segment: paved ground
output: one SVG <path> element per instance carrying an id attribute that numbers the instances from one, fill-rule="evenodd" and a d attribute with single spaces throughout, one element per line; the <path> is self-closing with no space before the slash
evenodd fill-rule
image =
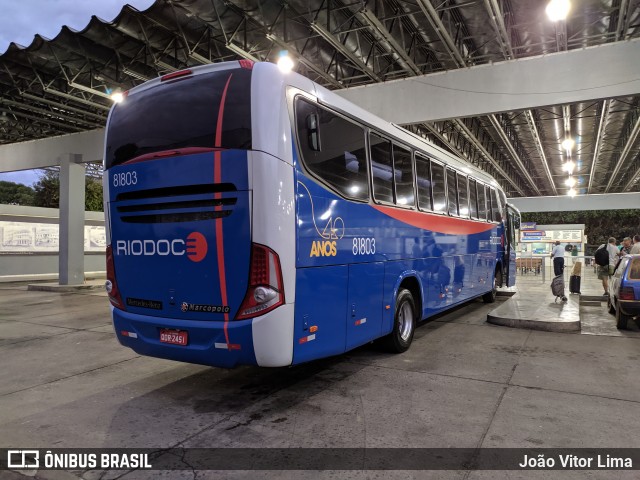
<path id="1" fill-rule="evenodd" d="M 116 343 L 109 321 L 107 298 L 101 292 L 65 293 L 29 292 L 24 285 L 0 285 L 0 429 L 0 447 L 211 447 L 571 447 L 640 447 L 640 419 L 635 410 L 640 404 L 640 331 L 634 323 L 630 332 L 618 332 L 603 304 L 583 308 L 583 334 L 565 334 L 513 329 L 489 325 L 484 321 L 491 307 L 475 301 L 419 327 L 412 348 L 404 355 L 388 355 L 369 345 L 341 356 L 293 368 L 263 369 L 247 367 L 225 370 L 141 357 Z M 295 472 L 209 472 L 167 471 L 161 478 L 396 478 L 473 479 L 638 478 L 635 472 L 494 472 L 455 471 Z M 38 472 L 39 479 L 157 478 L 160 472 Z M 550 287 L 535 279 L 522 279 L 520 288 L 530 294 Z M 24 478 L 20 473 L 3 472 L 0 478 Z"/>

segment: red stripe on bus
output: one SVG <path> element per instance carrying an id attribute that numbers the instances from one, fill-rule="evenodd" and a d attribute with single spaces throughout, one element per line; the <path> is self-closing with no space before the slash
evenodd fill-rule
<path id="1" fill-rule="evenodd" d="M 222 218 L 215 219 L 217 256 L 219 275 L 221 298 L 221 305 L 228 305 L 225 264 L 224 261 L 224 252 L 223 231 Z M 222 138 L 222 128 L 225 104 L 228 88 L 233 74 L 230 74 L 226 83 L 222 95 L 219 108 L 215 136 L 215 147 L 220 147 Z M 221 162 L 221 151 L 217 150 L 214 154 L 214 184 L 222 183 Z M 230 345 L 228 329 L 229 314 L 224 312 L 224 332 L 227 345 Z M 221 198 L 221 193 L 217 192 L 215 195 L 216 200 Z M 215 210 L 221 210 L 223 206 L 217 206 Z"/>
<path id="2" fill-rule="evenodd" d="M 441 215 L 400 209 L 378 205 L 372 205 L 376 210 L 403 223 L 419 228 L 428 230 L 439 233 L 450 234 L 464 234 L 466 235 L 480 233 L 491 230 L 497 225 L 480 221 L 463 219 Z"/>

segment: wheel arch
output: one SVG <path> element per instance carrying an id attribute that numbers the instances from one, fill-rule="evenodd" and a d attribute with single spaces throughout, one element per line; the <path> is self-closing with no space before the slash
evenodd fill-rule
<path id="1" fill-rule="evenodd" d="M 407 289 L 412 295 L 418 318 L 418 321 L 422 320 L 423 314 L 423 290 L 421 281 L 415 272 L 410 272 L 400 278 L 394 293 L 394 305 L 399 293 L 403 289 Z"/>

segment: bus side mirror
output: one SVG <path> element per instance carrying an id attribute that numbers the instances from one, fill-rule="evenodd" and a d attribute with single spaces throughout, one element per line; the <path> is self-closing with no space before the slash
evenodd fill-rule
<path id="1" fill-rule="evenodd" d="M 520 229 L 521 226 L 520 219 L 518 216 L 514 216 L 514 229 Z"/>
<path id="2" fill-rule="evenodd" d="M 308 144 L 309 148 L 313 151 L 320 151 L 321 149 L 318 114 L 310 114 L 307 118 Z"/>

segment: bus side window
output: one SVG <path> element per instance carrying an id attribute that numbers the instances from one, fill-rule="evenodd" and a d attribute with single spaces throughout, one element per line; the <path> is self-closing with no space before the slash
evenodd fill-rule
<path id="1" fill-rule="evenodd" d="M 430 160 L 419 154 L 415 154 L 416 166 L 416 172 L 418 196 L 418 203 L 420 210 L 425 210 L 427 211 L 432 210 L 432 205 L 431 192 L 432 190 Z"/>
<path id="2" fill-rule="evenodd" d="M 443 165 L 432 161 L 431 164 L 433 199 L 433 211 L 442 213 L 446 212 L 446 201 L 445 178 L 444 169 Z"/>
<path id="3" fill-rule="evenodd" d="M 500 212 L 501 218 L 502 218 L 506 219 L 507 213 L 507 201 L 505 193 L 499 189 L 498 193 L 500 205 Z"/>
<path id="4" fill-rule="evenodd" d="M 468 187 L 467 184 L 467 176 L 459 173 L 457 174 L 458 186 L 459 212 L 461 217 L 469 217 Z"/>
<path id="5" fill-rule="evenodd" d="M 395 185 L 396 204 L 403 206 L 414 206 L 415 202 L 414 184 L 413 179 L 414 178 L 412 164 L 411 151 L 394 143 L 393 148 L 393 154 Z"/>
<path id="6" fill-rule="evenodd" d="M 499 205 L 497 194 L 495 189 L 491 188 L 492 219 L 495 222 L 501 222 L 502 218 L 500 210 L 500 203 Z"/>
<path id="7" fill-rule="evenodd" d="M 486 196 L 485 187 L 483 184 L 477 183 L 478 206 L 478 218 L 482 220 L 486 220 L 486 214 L 487 210 L 486 205 Z"/>
<path id="8" fill-rule="evenodd" d="M 477 202 L 477 185 L 475 179 L 469 178 L 469 211 L 470 217 L 475 219 L 479 217 L 478 213 Z"/>
<path id="9" fill-rule="evenodd" d="M 319 122 L 317 114 L 309 114 L 307 117 L 308 143 L 310 149 L 314 151 L 321 151 L 319 131 Z"/>
<path id="10" fill-rule="evenodd" d="M 358 200 L 368 200 L 369 196 L 368 178 L 366 161 L 365 133 L 363 128 L 347 120 L 300 97 L 296 101 L 296 117 L 298 142 L 304 167 L 338 193 L 346 197 Z"/>
<path id="11" fill-rule="evenodd" d="M 493 219 L 491 216 L 491 211 L 492 213 L 491 206 L 491 190 L 488 185 L 484 185 L 484 193 L 487 203 L 487 221 L 491 222 Z"/>
<path id="12" fill-rule="evenodd" d="M 447 168 L 447 186 L 448 208 L 448 213 L 451 215 L 458 216 L 458 205 L 457 186 L 456 173 L 454 169 Z"/>
<path id="13" fill-rule="evenodd" d="M 391 142 L 378 136 L 377 134 L 370 133 L 371 168 L 373 181 L 373 192 L 375 200 L 383 202 L 393 203 L 394 181 L 392 158 Z"/>

